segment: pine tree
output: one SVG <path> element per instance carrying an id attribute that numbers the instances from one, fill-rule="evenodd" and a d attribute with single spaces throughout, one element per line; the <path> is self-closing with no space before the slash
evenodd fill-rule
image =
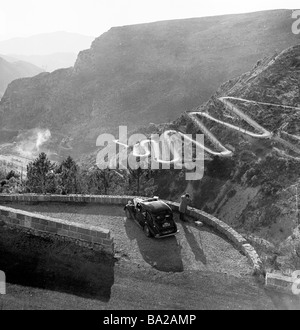
<path id="1" fill-rule="evenodd" d="M 154 175 L 154 171 L 153 171 L 149 169 L 143 169 L 139 168 L 135 169 L 128 168 L 128 192 L 129 194 L 148 196 L 153 196 L 153 195 L 157 189 L 157 187 L 155 184 Z"/>
<path id="2" fill-rule="evenodd" d="M 106 169 L 102 170 L 95 166 L 90 172 L 89 181 L 89 185 L 94 188 L 97 194 L 105 192 L 103 193 L 108 196 L 109 189 L 111 185 L 114 175 L 115 177 L 115 172 L 109 169 Z"/>
<path id="3" fill-rule="evenodd" d="M 74 160 L 70 156 L 65 160 L 63 161 L 56 171 L 57 189 L 62 194 L 75 194 L 79 192 L 79 185 L 78 178 L 79 168 Z"/>
<path id="4" fill-rule="evenodd" d="M 31 192 L 36 193 L 40 193 L 45 194 L 49 192 L 51 193 L 55 191 L 55 176 L 54 172 L 55 168 L 55 164 L 50 161 L 45 153 L 41 153 L 38 158 L 27 166 L 27 186 Z"/>

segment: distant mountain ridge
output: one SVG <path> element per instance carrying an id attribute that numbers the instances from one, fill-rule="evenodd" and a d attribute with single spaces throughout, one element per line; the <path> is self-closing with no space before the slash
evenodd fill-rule
<path id="1" fill-rule="evenodd" d="M 0 41 L 0 54 L 4 54 L 3 58 L 10 62 L 14 62 L 19 60 L 31 63 L 39 67 L 48 72 L 52 72 L 58 69 L 71 67 L 74 66 L 78 53 L 83 50 L 89 48 L 95 37 L 87 36 L 74 33 L 62 32 L 55 32 L 53 33 L 41 34 L 25 38 L 16 38 L 3 41 Z"/>
<path id="2" fill-rule="evenodd" d="M 21 61 L 12 62 L 12 63 L 5 60 L 0 56 L 0 98 L 1 98 L 5 91 L 9 83 L 16 79 L 22 78 L 25 77 L 32 77 L 44 71 L 40 68 L 32 64 L 27 62 Z"/>
<path id="3" fill-rule="evenodd" d="M 52 53 L 54 54 L 40 55 L 15 55 L 13 54 L 9 56 L 4 56 L 2 57 L 7 58 L 8 61 L 15 61 L 16 59 L 21 60 L 32 63 L 33 64 L 41 68 L 45 71 L 50 72 L 52 72 L 58 69 L 64 68 L 68 68 L 74 66 L 75 63 L 77 58 L 77 53 Z"/>
<path id="4" fill-rule="evenodd" d="M 96 39 L 90 49 L 80 52 L 74 68 L 59 70 L 51 74 L 45 73 L 30 79 L 16 80 L 10 85 L 0 103 L 0 128 L 13 129 L 29 129 L 37 127 L 44 127 L 56 132 L 62 132 L 71 139 L 74 155 L 78 155 L 95 149 L 95 140 L 100 133 L 116 133 L 118 125 L 127 125 L 130 130 L 151 123 L 171 122 L 183 112 L 190 110 L 208 100 L 221 83 L 240 75 L 249 70 L 266 55 L 270 56 L 291 46 L 299 44 L 298 37 L 291 32 L 293 22 L 291 10 L 279 10 L 247 14 L 178 20 L 113 28 Z"/>
<path id="5" fill-rule="evenodd" d="M 0 53 L 8 55 L 10 54 L 25 55 L 47 55 L 55 53 L 77 53 L 82 50 L 90 47 L 91 43 L 95 38 L 91 36 L 86 36 L 75 33 L 72 33 L 61 31 L 57 32 L 40 34 L 29 37 L 8 39 L 8 40 L 0 41 Z"/>

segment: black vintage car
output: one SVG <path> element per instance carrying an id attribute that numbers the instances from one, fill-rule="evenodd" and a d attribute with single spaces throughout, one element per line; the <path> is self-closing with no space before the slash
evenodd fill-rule
<path id="1" fill-rule="evenodd" d="M 177 226 L 173 218 L 173 213 L 170 207 L 165 203 L 157 198 L 146 199 L 136 198 L 126 204 L 124 209 L 128 219 L 132 219 L 143 229 L 146 236 L 149 237 L 161 238 L 176 235 L 178 232 Z"/>

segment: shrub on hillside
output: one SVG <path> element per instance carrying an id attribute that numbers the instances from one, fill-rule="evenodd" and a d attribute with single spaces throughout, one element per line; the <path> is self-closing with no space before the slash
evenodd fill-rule
<path id="1" fill-rule="evenodd" d="M 222 179 L 229 179 L 235 167 L 235 162 L 233 159 L 223 158 L 217 156 L 215 157 L 214 157 L 212 161 L 207 163 L 206 170 L 206 174 L 211 177 Z"/>

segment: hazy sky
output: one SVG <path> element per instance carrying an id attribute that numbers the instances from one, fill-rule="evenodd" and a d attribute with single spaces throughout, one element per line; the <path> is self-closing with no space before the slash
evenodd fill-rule
<path id="1" fill-rule="evenodd" d="M 163 20 L 219 15 L 222 14 L 239 13 L 271 9 L 296 9 L 300 7 L 299 0 L 249 0 L 245 1 L 229 0 L 114 0 L 0 0 L 0 40 L 22 36 L 28 36 L 40 33 L 59 31 L 75 32 L 96 37 L 107 31 L 110 27 Z"/>

